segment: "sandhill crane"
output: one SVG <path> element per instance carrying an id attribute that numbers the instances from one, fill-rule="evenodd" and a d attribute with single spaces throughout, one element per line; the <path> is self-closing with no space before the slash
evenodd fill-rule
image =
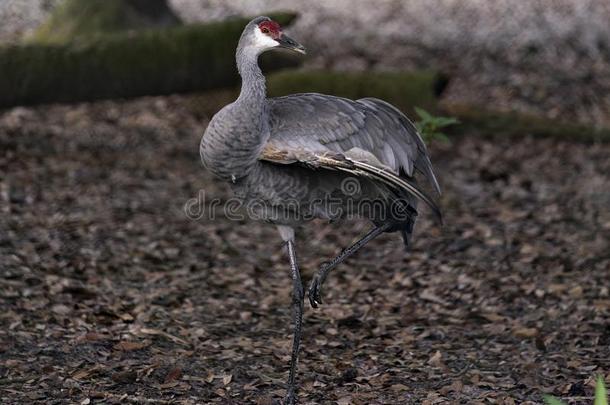
<path id="1" fill-rule="evenodd" d="M 323 264 L 313 278 L 308 290 L 309 301 L 315 309 L 321 302 L 321 287 L 329 272 L 372 239 L 385 232 L 400 232 L 406 245 L 410 238 L 417 213 L 417 200 L 423 200 L 440 219 L 440 212 L 435 202 L 416 186 L 414 176 L 418 171 L 440 195 L 440 189 L 434 175 L 426 148 L 414 125 L 395 107 L 378 99 L 366 98 L 355 101 L 327 95 L 308 93 L 275 98 L 266 98 L 265 79 L 258 65 L 258 56 L 265 51 L 275 48 L 285 48 L 305 54 L 304 47 L 283 33 L 279 24 L 264 16 L 253 19 L 243 30 L 236 52 L 237 68 L 242 80 L 241 91 L 237 100 L 226 106 L 213 117 L 201 141 L 200 152 L 204 166 L 219 178 L 230 183 L 235 195 L 254 209 L 257 218 L 276 225 L 287 249 L 292 279 L 293 335 L 292 354 L 285 403 L 295 404 L 295 378 L 301 335 L 304 294 L 295 251 L 295 226 L 315 218 L 334 220 L 354 214 L 370 219 L 374 227 L 364 237 L 330 261 Z"/>

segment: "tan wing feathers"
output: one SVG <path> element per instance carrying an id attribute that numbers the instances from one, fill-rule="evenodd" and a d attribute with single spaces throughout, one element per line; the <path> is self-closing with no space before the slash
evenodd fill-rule
<path id="1" fill-rule="evenodd" d="M 375 166 L 369 163 L 354 159 L 338 153 L 332 152 L 315 152 L 299 150 L 280 149 L 269 143 L 263 150 L 259 159 L 279 164 L 299 164 L 313 168 L 321 168 L 331 170 L 338 170 L 346 172 L 356 176 L 365 177 L 375 181 L 382 182 L 392 188 L 405 191 L 421 200 L 430 207 L 442 224 L 442 216 L 439 208 L 433 200 L 417 187 L 401 178 L 388 169 Z"/>

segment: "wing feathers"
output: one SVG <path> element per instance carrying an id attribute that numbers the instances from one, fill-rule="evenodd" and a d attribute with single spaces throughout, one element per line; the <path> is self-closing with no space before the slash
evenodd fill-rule
<path id="1" fill-rule="evenodd" d="M 385 166 L 390 167 L 395 174 L 411 177 L 417 172 L 422 174 L 440 195 L 440 188 L 433 172 L 426 148 L 415 127 L 404 114 L 391 105 L 379 99 L 365 98 L 356 101 L 337 97 L 312 93 L 305 93 L 269 99 L 270 123 L 270 142 L 274 142 L 282 148 L 303 148 L 309 150 L 328 150 L 345 155 L 350 149 L 359 148 L 372 154 Z"/>
<path id="2" fill-rule="evenodd" d="M 411 136 L 410 140 L 415 141 L 417 148 L 416 160 L 412 162 L 412 156 L 403 153 L 399 158 L 402 166 L 410 170 L 414 167 L 430 181 L 436 191 L 440 196 L 441 192 L 440 186 L 432 170 L 432 166 L 429 157 L 425 144 L 415 126 L 402 112 L 392 105 L 383 100 L 372 98 L 364 98 L 357 101 L 359 102 L 384 111 L 392 117 L 396 117 L 400 120 L 400 124 L 404 127 Z"/>
<path id="3" fill-rule="evenodd" d="M 322 168 L 330 170 L 337 170 L 346 172 L 356 176 L 368 178 L 376 182 L 381 182 L 394 189 L 401 190 L 416 197 L 428 205 L 432 210 L 442 225 L 442 214 L 437 204 L 427 195 L 415 185 L 399 177 L 387 168 L 382 168 L 361 160 L 357 160 L 346 156 L 342 154 L 329 151 L 321 152 L 316 152 L 297 150 L 281 150 L 270 144 L 268 144 L 264 149 L 259 160 L 282 164 L 287 164 L 298 163 L 311 168 Z"/>
<path id="4" fill-rule="evenodd" d="M 396 175 L 383 169 L 378 168 L 369 164 L 357 161 L 353 161 L 354 166 L 379 179 L 394 188 L 401 189 L 421 200 L 429 206 L 432 210 L 441 224 L 443 223 L 441 211 L 435 202 L 421 190 L 414 185 L 408 182 Z"/>

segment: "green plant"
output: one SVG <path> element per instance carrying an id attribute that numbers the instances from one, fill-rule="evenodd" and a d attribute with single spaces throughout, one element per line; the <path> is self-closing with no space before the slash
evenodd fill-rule
<path id="1" fill-rule="evenodd" d="M 606 389 L 604 383 L 603 376 L 598 376 L 596 381 L 595 394 L 594 405 L 608 405 Z M 565 405 L 560 400 L 552 396 L 544 396 L 545 403 L 548 405 Z"/>
<path id="2" fill-rule="evenodd" d="M 415 111 L 420 119 L 415 124 L 416 128 L 422 136 L 425 142 L 428 143 L 433 140 L 438 140 L 444 142 L 449 143 L 450 141 L 446 134 L 440 131 L 443 128 L 450 127 L 448 126 L 459 124 L 459 122 L 456 118 L 450 117 L 435 116 L 421 108 L 415 107 Z"/>

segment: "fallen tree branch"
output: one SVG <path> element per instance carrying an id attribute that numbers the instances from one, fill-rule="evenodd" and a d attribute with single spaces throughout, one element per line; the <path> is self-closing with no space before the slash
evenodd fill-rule
<path id="1" fill-rule="evenodd" d="M 485 135 L 524 136 L 528 135 L 586 142 L 610 142 L 610 128 L 598 128 L 575 122 L 567 122 L 529 114 L 511 111 L 495 111 L 471 105 L 442 103 L 440 107 L 446 114 L 456 117 L 460 120 L 460 125 L 454 127 L 447 132 L 458 133 L 476 132 Z"/>
<path id="2" fill-rule="evenodd" d="M 273 74 L 269 77 L 267 86 L 269 96 L 274 97 L 303 92 L 316 92 L 354 99 L 369 97 L 374 97 L 382 99 L 393 104 L 413 117 L 413 107 L 417 106 L 427 109 L 436 109 L 437 99 L 446 87 L 448 79 L 440 73 L 426 71 L 412 72 L 343 72 L 321 71 L 286 71 Z"/>

